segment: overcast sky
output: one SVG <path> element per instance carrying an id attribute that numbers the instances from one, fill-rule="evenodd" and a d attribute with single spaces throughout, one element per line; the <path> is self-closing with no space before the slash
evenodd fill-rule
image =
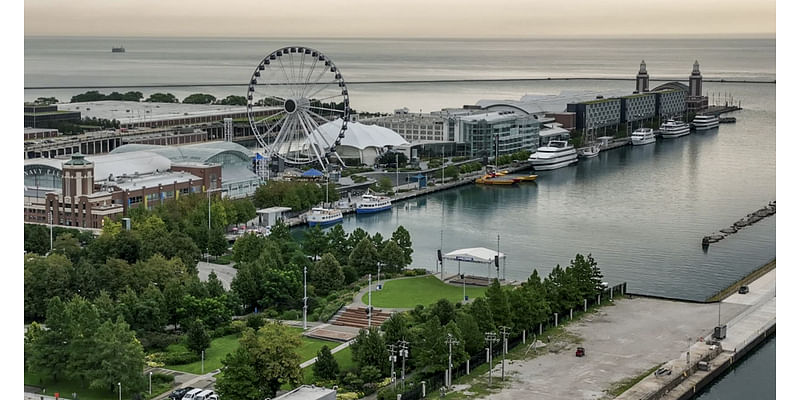
<path id="1" fill-rule="evenodd" d="M 307 1 L 257 0 L 24 0 L 24 31 L 26 35 L 149 36 L 329 37 L 522 37 L 602 35 L 606 36 L 677 35 L 775 35 L 776 2 L 757 0 L 439 0 L 315 0 Z"/>

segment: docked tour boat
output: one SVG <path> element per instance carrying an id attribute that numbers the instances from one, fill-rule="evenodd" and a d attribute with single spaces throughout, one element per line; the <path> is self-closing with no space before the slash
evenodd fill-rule
<path id="1" fill-rule="evenodd" d="M 528 159 L 535 170 L 551 170 L 571 165 L 578 162 L 578 157 L 575 148 L 566 141 L 552 140 L 547 146 L 539 147 Z"/>
<path id="2" fill-rule="evenodd" d="M 593 144 L 589 146 L 578 150 L 578 155 L 583 158 L 592 158 L 598 156 L 601 148 L 599 144 Z"/>
<path id="3" fill-rule="evenodd" d="M 719 126 L 719 120 L 717 116 L 711 115 L 707 115 L 699 114 L 701 115 L 696 115 L 692 123 L 696 131 L 708 130 L 716 128 Z"/>
<path id="4" fill-rule="evenodd" d="M 655 143 L 656 139 L 652 129 L 650 128 L 640 128 L 631 133 L 631 141 L 632 145 L 644 145 L 648 144 Z"/>
<path id="5" fill-rule="evenodd" d="M 327 226 L 342 222 L 343 218 L 342 211 L 337 209 L 328 209 L 319 207 L 317 208 L 313 208 L 306 218 L 309 226 Z"/>
<path id="6" fill-rule="evenodd" d="M 687 135 L 690 133 L 690 126 L 686 123 L 670 119 L 660 125 L 660 133 L 662 138 L 675 138 Z"/>
<path id="7" fill-rule="evenodd" d="M 358 214 L 373 213 L 388 210 L 392 207 L 390 198 L 382 196 L 376 196 L 368 194 L 363 194 L 361 199 L 356 208 L 356 213 Z"/>

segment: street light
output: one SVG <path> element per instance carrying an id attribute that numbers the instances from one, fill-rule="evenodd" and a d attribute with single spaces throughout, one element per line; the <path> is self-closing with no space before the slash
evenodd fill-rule
<path id="1" fill-rule="evenodd" d="M 121 400 L 121 382 L 118 382 L 118 388 L 119 396 L 119 400 Z"/>
<path id="2" fill-rule="evenodd" d="M 304 295 L 303 300 L 304 304 L 303 309 L 303 331 L 307 330 L 307 302 L 308 298 L 307 293 L 307 268 L 308 267 L 304 266 Z"/>
<path id="3" fill-rule="evenodd" d="M 150 371 L 149 374 L 149 395 L 152 395 L 152 371 Z"/>

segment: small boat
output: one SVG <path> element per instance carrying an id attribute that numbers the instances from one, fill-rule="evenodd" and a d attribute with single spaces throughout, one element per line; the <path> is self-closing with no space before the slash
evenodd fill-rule
<path id="1" fill-rule="evenodd" d="M 112 47 L 112 53 L 123 53 L 125 52 L 125 48 L 121 46 L 117 47 Z"/>
<path id="2" fill-rule="evenodd" d="M 317 207 L 311 210 L 306 219 L 309 226 L 329 226 L 343 221 L 343 215 L 341 210 L 337 209 L 329 209 Z"/>
<path id="3" fill-rule="evenodd" d="M 492 185 L 512 185 L 518 183 L 522 178 L 506 178 L 498 179 L 496 174 L 486 174 L 481 177 L 477 178 L 475 182 L 479 184 Z"/>
<path id="4" fill-rule="evenodd" d="M 518 179 L 522 182 L 531 182 L 535 181 L 538 176 L 533 174 L 530 175 L 521 177 Z"/>
<path id="5" fill-rule="evenodd" d="M 601 145 L 597 144 L 590 145 L 592 146 L 582 148 L 578 150 L 578 155 L 583 158 L 591 158 L 595 157 L 599 154 L 600 150 L 600 146 Z"/>
<path id="6" fill-rule="evenodd" d="M 700 114 L 696 115 L 692 123 L 693 126 L 696 131 L 700 131 L 713 129 L 719 127 L 719 119 L 713 115 L 708 115 Z"/>
<path id="7" fill-rule="evenodd" d="M 655 143 L 656 139 L 652 129 L 650 128 L 640 128 L 631 133 L 631 145 L 643 145 Z"/>
<path id="8" fill-rule="evenodd" d="M 661 137 L 665 139 L 675 138 L 687 135 L 690 133 L 690 126 L 682 121 L 677 121 L 670 119 L 665 122 L 661 124 L 659 129 Z"/>
<path id="9" fill-rule="evenodd" d="M 720 117 L 719 119 L 719 123 L 734 123 L 736 122 L 736 118 L 734 117 Z"/>
<path id="10" fill-rule="evenodd" d="M 390 198 L 382 196 L 377 196 L 369 194 L 363 194 L 361 199 L 356 208 L 356 213 L 358 214 L 373 213 L 388 210 L 390 210 L 392 206 Z"/>

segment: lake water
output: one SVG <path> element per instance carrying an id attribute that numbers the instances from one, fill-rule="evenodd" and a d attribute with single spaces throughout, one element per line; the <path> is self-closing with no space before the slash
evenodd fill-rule
<path id="1" fill-rule="evenodd" d="M 766 219 L 702 251 L 701 238 L 764 206 L 776 197 L 776 165 L 775 84 L 704 83 L 704 92 L 730 93 L 743 104 L 735 124 L 724 124 L 717 130 L 643 146 L 612 150 L 572 167 L 540 173 L 537 183 L 512 188 L 467 186 L 396 204 L 392 212 L 344 218 L 347 232 L 358 227 L 387 236 L 400 224 L 410 231 L 414 244 L 414 265 L 433 269 L 436 250 L 483 246 L 494 249 L 500 234 L 500 250 L 508 256 L 506 274 L 509 279 L 526 279 L 534 267 L 544 276 L 557 264 L 567 265 L 576 253 L 592 253 L 610 283 L 627 281 L 631 292 L 696 300 L 704 299 L 775 257 L 776 215 Z M 457 40 L 211 39 L 25 38 L 25 86 L 98 86 L 197 83 L 246 83 L 261 57 L 283 46 L 300 44 L 318 48 L 332 58 L 348 82 L 400 80 L 571 77 L 632 79 L 628 81 L 583 81 L 487 82 L 411 84 L 348 84 L 354 109 L 387 112 L 399 107 L 427 111 L 470 104 L 484 98 L 516 99 L 525 94 L 556 94 L 562 91 L 632 91 L 640 60 L 646 60 L 651 79 L 674 79 L 686 82 L 694 60 L 698 60 L 705 78 L 771 81 L 775 79 L 775 40 Z M 775 390 L 774 369 L 766 372 L 765 366 L 774 365 L 775 351 L 774 345 L 761 347 L 747 362 L 755 373 L 741 367 L 721 380 L 708 395 L 722 390 L 753 380 L 758 388 Z M 196 91 L 221 96 L 245 93 L 245 86 L 139 89 L 146 94 L 165 90 L 181 98 Z M 85 89 L 25 90 L 26 101 L 41 96 L 55 96 L 64 101 Z M 485 267 L 461 265 L 466 271 L 485 275 Z M 127 53 L 110 53 L 111 46 L 125 45 Z M 719 398 L 754 398 L 730 394 Z M 457 265 L 445 264 L 448 271 L 454 273 Z"/>

